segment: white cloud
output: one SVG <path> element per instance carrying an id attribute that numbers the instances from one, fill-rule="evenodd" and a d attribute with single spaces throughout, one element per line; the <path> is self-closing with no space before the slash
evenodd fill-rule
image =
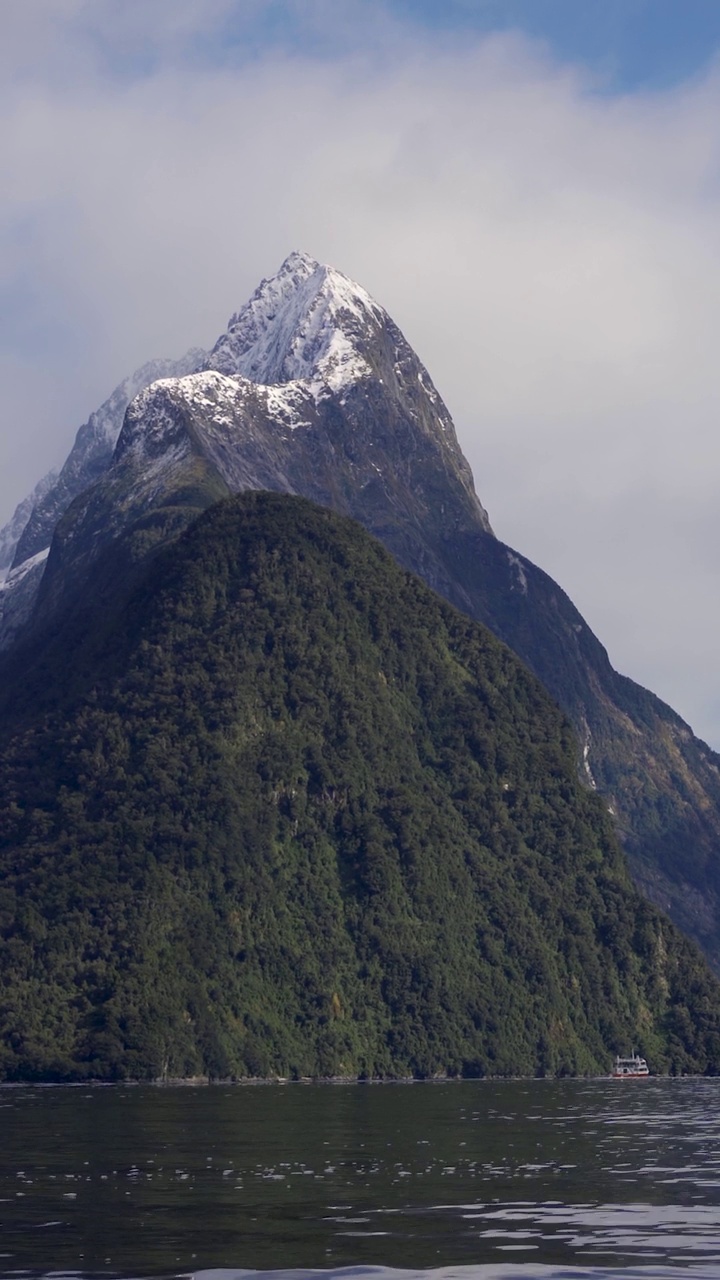
<path id="1" fill-rule="evenodd" d="M 665 697 L 701 731 L 720 744 L 720 681 L 713 647 L 720 620 L 716 559 L 719 529 L 716 340 L 720 319 L 720 85 L 715 75 L 666 95 L 608 98 L 596 95 L 577 69 L 558 67 L 541 48 L 510 37 L 432 48 L 395 24 L 374 27 L 375 52 L 315 60 L 269 53 L 241 66 L 211 66 L 192 49 L 217 24 L 257 15 L 257 6 L 195 0 L 119 6 L 100 0 L 36 0 L 8 33 L 15 75 L 6 91 L 0 156 L 0 287 L 6 300 L 0 315 L 5 414 L 0 495 L 3 516 L 68 444 L 75 427 L 123 375 L 148 358 L 210 343 L 252 289 L 294 247 L 304 248 L 362 281 L 392 313 L 426 363 L 451 410 L 497 533 L 554 575 L 585 613 L 618 667 Z M 137 76 L 106 71 L 109 51 L 131 60 L 152 52 Z M 339 6 L 345 25 L 357 19 L 357 7 Z"/>

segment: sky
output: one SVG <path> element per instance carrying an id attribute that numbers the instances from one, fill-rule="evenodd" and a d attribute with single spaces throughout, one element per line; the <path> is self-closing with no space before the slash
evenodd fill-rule
<path id="1" fill-rule="evenodd" d="M 554 576 L 606 646 L 615 667 L 666 699 L 708 742 L 720 749 L 719 577 L 720 397 L 720 4 L 711 0 L 27 0 L 3 7 L 0 55 L 0 525 L 49 467 L 64 461 L 77 428 L 123 378 L 152 356 L 181 356 L 191 345 L 210 346 L 262 277 L 273 273 L 291 249 L 303 249 L 361 282 L 389 311 L 427 366 L 451 413 L 496 534 Z"/>

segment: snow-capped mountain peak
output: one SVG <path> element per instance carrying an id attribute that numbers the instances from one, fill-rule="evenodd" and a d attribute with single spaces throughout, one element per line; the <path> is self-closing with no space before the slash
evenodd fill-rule
<path id="1" fill-rule="evenodd" d="M 336 392 L 372 372 L 361 350 L 364 337 L 386 319 L 385 314 L 364 289 L 339 272 L 300 252 L 292 252 L 275 276 L 263 281 L 242 310 L 232 317 L 226 333 L 219 339 L 208 358 L 207 367 L 228 375 L 241 375 L 257 383 L 275 384 L 301 380 L 317 384 L 316 391 L 321 393 L 324 385 Z"/>
<path id="2" fill-rule="evenodd" d="M 181 361 L 152 362 L 124 381 L 80 429 L 64 467 L 44 497 L 36 502 L 19 537 L 13 528 L 14 569 L 54 544 L 43 580 L 47 613 L 63 595 L 65 582 L 79 582 L 106 543 L 164 495 L 172 507 L 192 511 L 224 494 L 250 488 L 300 493 L 363 521 L 372 530 L 381 529 L 394 550 L 390 527 L 400 529 L 399 511 L 407 511 L 421 540 L 464 527 L 491 531 L 448 413 L 429 376 L 393 321 L 363 288 L 338 271 L 298 252 L 290 254 L 274 277 L 264 280 L 209 353 L 193 350 Z M 14 641 L 34 608 L 45 563 L 36 562 L 22 581 L 13 579 L 0 600 L 0 648 Z M 439 563 L 432 582 L 442 589 L 444 571 Z M 71 506 L 75 514 L 60 521 Z"/>

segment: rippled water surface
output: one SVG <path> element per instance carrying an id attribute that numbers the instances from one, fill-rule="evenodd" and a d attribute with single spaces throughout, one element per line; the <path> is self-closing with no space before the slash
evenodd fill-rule
<path id="1" fill-rule="evenodd" d="M 604 1080 L 349 1086 L 0 1088 L 0 1275 L 71 1273 L 104 1277 L 143 1277 L 207 1272 L 198 1280 L 248 1280 L 254 1268 L 297 1280 L 316 1269 L 356 1280 L 418 1280 L 419 1273 L 435 1272 L 434 1280 L 694 1276 L 720 1279 L 720 1080 L 656 1080 L 629 1082 Z"/>

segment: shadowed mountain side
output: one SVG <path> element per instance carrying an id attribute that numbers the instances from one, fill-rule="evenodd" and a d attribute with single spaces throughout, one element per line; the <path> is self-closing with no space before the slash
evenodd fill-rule
<path id="1" fill-rule="evenodd" d="M 304 500 L 269 494 L 248 494 L 216 505 L 148 566 L 128 598 L 118 580 L 94 615 L 87 604 L 80 660 L 68 669 L 65 650 L 74 620 L 44 648 L 44 673 L 56 696 L 44 702 L 40 683 L 15 690 L 16 729 L 10 702 L 2 708 L 0 828 L 0 1069 L 6 1079 L 187 1075 L 398 1075 L 604 1072 L 611 1054 L 634 1042 L 658 1070 L 720 1070 L 720 986 L 691 944 L 633 889 L 603 803 L 579 782 L 571 728 L 536 679 L 490 633 L 434 596 L 358 526 Z"/>
<path id="2" fill-rule="evenodd" d="M 457 534 L 447 541 L 444 564 L 454 573 L 453 587 L 442 591 L 452 602 L 489 627 L 525 661 L 572 719 L 580 740 L 579 766 L 588 784 L 605 798 L 625 847 L 633 876 L 642 891 L 702 946 L 716 971 L 720 966 L 720 759 L 665 702 L 613 669 L 606 652 L 568 597 L 546 573 L 493 537 L 481 531 L 471 535 Z"/>

